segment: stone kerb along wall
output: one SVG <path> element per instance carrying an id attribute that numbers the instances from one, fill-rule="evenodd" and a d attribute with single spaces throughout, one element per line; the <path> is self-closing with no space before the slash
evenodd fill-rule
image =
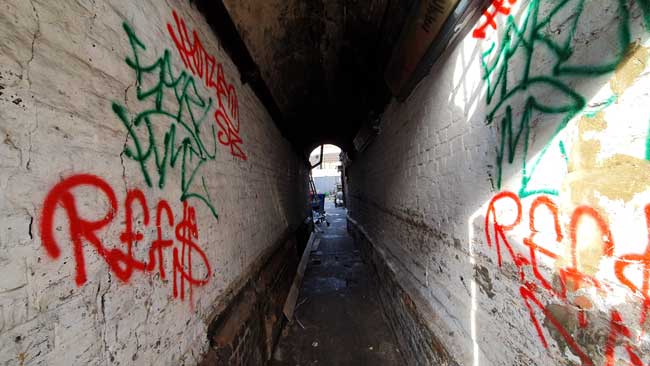
<path id="1" fill-rule="evenodd" d="M 0 14 L 0 177 L 0 363 L 68 365 L 105 364 L 196 364 L 206 350 L 208 323 L 234 290 L 247 280 L 252 264 L 303 221 L 306 171 L 250 88 L 241 84 L 238 71 L 203 18 L 191 3 L 180 1 L 9 1 L 2 2 Z"/>
<path id="2" fill-rule="evenodd" d="M 351 225 L 369 252 L 384 286 L 382 300 L 413 364 L 433 363 L 471 365 L 645 365 L 650 363 L 650 242 L 650 68 L 650 4 L 646 1 L 568 1 L 494 1 L 474 29 L 454 51 L 427 77 L 404 103 L 393 102 L 384 113 L 381 136 L 348 168 Z"/>

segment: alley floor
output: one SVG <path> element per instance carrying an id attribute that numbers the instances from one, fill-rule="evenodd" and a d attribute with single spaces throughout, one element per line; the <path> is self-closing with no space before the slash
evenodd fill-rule
<path id="1" fill-rule="evenodd" d="M 326 204 L 326 210 L 331 226 L 321 225 L 320 244 L 311 252 L 294 319 L 285 329 L 276 349 L 271 365 L 276 366 L 303 366 L 314 365 L 325 366 L 366 365 L 381 366 L 404 365 L 393 334 L 381 311 L 381 306 L 369 278 L 368 269 L 361 259 L 360 254 L 346 230 L 346 209 L 336 208 L 329 200 Z"/>

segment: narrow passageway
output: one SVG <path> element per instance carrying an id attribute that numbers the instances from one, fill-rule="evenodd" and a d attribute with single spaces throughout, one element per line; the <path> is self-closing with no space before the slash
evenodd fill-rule
<path id="1" fill-rule="evenodd" d="M 0 0 L 0 366 L 328 366 L 650 366 L 650 0 L 56 0 Z M 316 223 L 325 209 L 331 225 Z"/>
<path id="2" fill-rule="evenodd" d="M 387 366 L 404 365 L 393 334 L 382 314 L 381 305 L 369 277 L 368 269 L 361 259 L 359 251 L 346 229 L 346 218 L 347 210 L 343 208 L 335 208 L 333 202 L 327 201 L 325 206 L 330 226 L 321 225 L 320 244 L 311 253 L 293 322 L 287 325 L 278 343 L 271 365 L 277 366 L 314 365 L 368 365 Z"/>

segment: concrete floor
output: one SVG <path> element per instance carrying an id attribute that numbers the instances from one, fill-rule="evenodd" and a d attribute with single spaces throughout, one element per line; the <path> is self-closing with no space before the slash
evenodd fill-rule
<path id="1" fill-rule="evenodd" d="M 393 334 L 381 311 L 381 306 L 369 279 L 366 265 L 362 262 L 360 254 L 346 230 L 346 210 L 342 208 L 335 208 L 331 202 L 326 202 L 326 210 L 331 226 L 321 225 L 320 244 L 317 249 L 311 253 L 293 322 L 288 324 L 279 341 L 273 358 L 270 364 L 274 366 L 298 366 L 317 365 L 321 366 L 366 365 L 381 366 L 404 365 Z"/>

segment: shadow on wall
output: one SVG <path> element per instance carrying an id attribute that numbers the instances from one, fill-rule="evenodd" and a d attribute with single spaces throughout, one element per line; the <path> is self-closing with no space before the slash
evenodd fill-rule
<path id="1" fill-rule="evenodd" d="M 430 303 L 458 316 L 469 295 L 468 318 L 447 320 L 451 328 L 461 328 L 446 343 L 467 344 L 463 332 L 469 330 L 471 345 L 451 351 L 473 365 L 560 363 L 609 366 L 621 361 L 634 366 L 650 363 L 650 345 L 645 334 L 650 322 L 650 204 L 650 158 L 648 80 L 650 2 L 642 0 L 600 2 L 580 0 L 544 1 L 514 1 L 510 11 L 496 11 L 506 3 L 498 0 L 488 11 L 496 15 L 494 26 L 484 27 L 486 37 L 477 41 L 465 40 L 412 94 L 404 104 L 392 103 L 386 111 L 381 140 L 389 143 L 371 145 L 350 170 L 360 183 L 350 186 L 350 210 L 364 226 L 374 214 L 380 223 L 395 219 L 405 224 L 403 231 L 380 225 L 369 230 L 375 243 L 394 243 L 383 247 L 426 292 Z M 458 233 L 467 233 L 468 260 L 457 257 L 462 248 Z M 449 287 L 451 282 L 459 278 L 467 293 Z M 368 163 L 374 156 L 386 156 L 381 162 Z M 384 180 L 383 184 L 372 184 L 376 176 Z M 453 68 L 453 75 L 440 71 Z"/>

